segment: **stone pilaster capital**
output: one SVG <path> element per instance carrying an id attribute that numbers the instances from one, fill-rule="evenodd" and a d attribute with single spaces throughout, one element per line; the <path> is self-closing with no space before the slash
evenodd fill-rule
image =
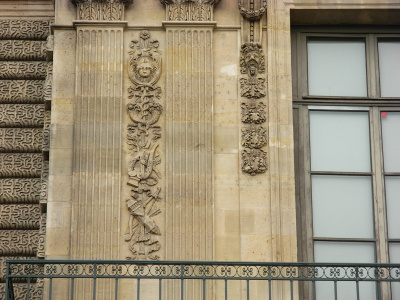
<path id="1" fill-rule="evenodd" d="M 159 0 L 166 6 L 167 12 L 167 21 L 213 21 L 213 10 L 214 6 L 220 2 L 220 0 Z"/>
<path id="2" fill-rule="evenodd" d="M 126 5 L 133 3 L 133 0 L 71 0 L 72 3 L 77 6 L 77 18 L 80 20 L 96 20 L 103 21 L 101 20 L 112 21 L 117 21 L 123 19 L 124 11 Z"/>

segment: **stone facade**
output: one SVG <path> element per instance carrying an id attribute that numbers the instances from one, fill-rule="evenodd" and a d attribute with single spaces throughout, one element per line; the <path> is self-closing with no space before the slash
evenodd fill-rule
<path id="1" fill-rule="evenodd" d="M 292 90 L 291 25 L 317 25 L 351 23 L 358 25 L 396 24 L 394 10 L 400 10 L 400 1 L 369 1 L 355 0 L 322 2 L 315 0 L 282 1 L 278 0 L 250 1 L 223 0 L 219 1 L 139 0 L 132 1 L 61 0 L 54 2 L 41 0 L 41 7 L 24 1 L 12 8 L 0 2 L 0 261 L 2 266 L 7 258 L 70 259 L 113 259 L 297 262 L 298 237 L 296 218 Z M 76 291 L 78 299 L 88 299 L 92 288 L 78 281 Z M 115 287 L 103 283 L 97 299 L 110 299 Z M 273 299 L 290 299 L 289 290 L 282 287 L 274 290 Z M 31 289 L 36 298 L 41 298 L 43 282 L 36 282 Z M 128 286 L 121 282 L 120 294 L 123 299 L 132 293 Z M 54 299 L 61 299 L 66 290 L 61 285 L 54 290 Z M 177 286 L 171 285 L 166 289 L 170 299 L 176 299 Z M 0 288 L 4 289 L 4 271 L 1 267 Z M 238 299 L 246 293 L 237 285 Z M 335 14 L 335 10 L 352 13 L 347 16 Z M 375 19 L 369 17 L 379 9 L 382 13 Z M 23 283 L 18 283 L 18 293 L 24 293 Z M 261 300 L 261 287 L 254 297 Z M 222 287 L 212 287 L 217 296 Z M 315 11 L 327 17 L 322 20 Z"/>

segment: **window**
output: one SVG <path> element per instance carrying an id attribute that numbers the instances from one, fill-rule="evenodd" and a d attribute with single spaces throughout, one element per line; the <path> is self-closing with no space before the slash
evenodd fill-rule
<path id="1" fill-rule="evenodd" d="M 297 220 L 299 240 L 299 260 L 320 262 L 377 263 L 400 263 L 400 257 L 400 154 L 400 34 L 389 28 L 377 30 L 353 28 L 318 29 L 302 27 L 294 29 L 292 37 L 293 69 L 293 93 L 296 175 Z M 360 299 L 375 299 L 378 292 L 372 283 L 363 282 L 360 289 Z M 386 299 L 400 299 L 400 285 L 389 286 L 381 292 Z M 338 292 L 338 298 L 356 299 L 356 289 L 342 284 Z M 319 299 L 329 299 L 333 296 L 331 291 L 324 295 L 326 288 L 320 283 L 316 292 Z"/>

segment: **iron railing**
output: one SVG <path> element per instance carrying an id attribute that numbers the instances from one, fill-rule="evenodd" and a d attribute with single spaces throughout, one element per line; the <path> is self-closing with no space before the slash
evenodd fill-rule
<path id="1" fill-rule="evenodd" d="M 246 299 L 260 299 L 265 292 L 265 299 L 271 300 L 278 291 L 274 291 L 274 285 L 282 292 L 283 286 L 288 296 L 284 299 L 340 299 L 339 295 L 346 295 L 345 299 L 351 299 L 350 294 L 354 295 L 354 299 L 383 299 L 390 299 L 391 295 L 400 291 L 400 264 L 390 264 L 281 263 L 235 262 L 166 261 L 96 261 L 70 260 L 66 261 L 52 260 L 8 260 L 6 272 L 6 300 L 14 300 L 14 289 L 16 285 L 25 285 L 26 299 L 32 299 L 31 289 L 38 281 L 42 282 L 43 293 L 47 299 L 61 299 L 54 295 L 56 289 L 61 290 L 57 285 L 57 280 L 63 279 L 64 299 L 96 299 L 102 282 L 108 279 L 107 297 L 104 298 L 104 285 L 102 299 L 118 299 L 121 289 L 120 285 L 122 280 L 130 280 L 129 285 L 134 293 L 130 293 L 130 299 L 151 299 L 140 292 L 143 284 L 153 286 L 152 292 L 157 294 L 154 299 L 164 299 L 170 288 L 168 299 L 180 300 L 187 299 L 238 299 L 229 290 L 240 281 L 241 287 L 240 291 Z M 196 297 L 190 289 L 195 288 L 193 281 L 197 282 Z M 253 283 L 258 285 L 257 293 L 252 291 Z M 392 296 L 392 300 L 399 299 Z"/>

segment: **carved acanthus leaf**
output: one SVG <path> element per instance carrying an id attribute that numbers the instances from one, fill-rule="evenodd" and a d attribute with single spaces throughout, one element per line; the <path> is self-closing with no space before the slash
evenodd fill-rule
<path id="1" fill-rule="evenodd" d="M 220 2 L 220 0 L 159 0 L 166 5 L 168 20 L 171 21 L 212 21 L 213 17 L 213 10 L 214 6 Z"/>
<path id="2" fill-rule="evenodd" d="M 78 19 L 83 20 L 104 20 L 111 21 L 122 20 L 123 18 L 125 7 L 128 4 L 133 3 L 133 0 L 71 0 L 77 7 Z"/>

